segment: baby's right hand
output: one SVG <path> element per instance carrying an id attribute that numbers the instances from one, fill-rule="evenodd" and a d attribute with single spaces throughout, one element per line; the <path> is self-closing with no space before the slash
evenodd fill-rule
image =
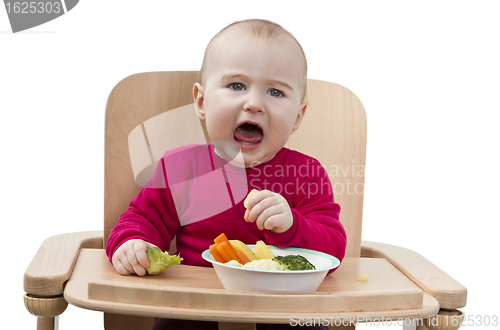
<path id="1" fill-rule="evenodd" d="M 145 268 L 148 267 L 149 263 L 147 258 L 146 251 L 148 247 L 155 247 L 155 245 L 140 239 L 132 239 L 122 244 L 115 252 L 112 258 L 112 263 L 117 272 L 121 275 L 125 275 L 136 274 L 143 277 L 147 272 Z"/>

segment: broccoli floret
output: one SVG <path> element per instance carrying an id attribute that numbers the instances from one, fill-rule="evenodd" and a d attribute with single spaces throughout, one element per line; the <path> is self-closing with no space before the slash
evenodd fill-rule
<path id="1" fill-rule="evenodd" d="M 315 266 L 309 262 L 306 258 L 300 255 L 288 255 L 286 256 L 277 256 L 272 259 L 274 261 L 278 263 L 284 267 L 284 270 L 311 270 L 315 269 Z"/>
<path id="2" fill-rule="evenodd" d="M 149 275 L 156 275 L 168 268 L 178 263 L 184 259 L 176 255 L 170 255 L 166 252 L 162 252 L 160 248 L 154 247 L 149 247 L 146 252 L 149 264 L 149 265 L 146 269 Z"/>

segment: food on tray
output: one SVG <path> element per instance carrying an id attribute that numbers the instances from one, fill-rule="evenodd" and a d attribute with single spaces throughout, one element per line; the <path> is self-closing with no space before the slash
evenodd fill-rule
<path id="1" fill-rule="evenodd" d="M 253 248 L 253 250 L 240 240 L 228 240 L 225 234 L 223 233 L 214 239 L 214 243 L 209 248 L 213 258 L 219 262 L 234 266 L 238 266 L 246 268 L 273 270 L 311 270 L 316 269 L 314 265 L 309 262 L 306 258 L 300 255 L 276 256 L 263 241 L 258 241 Z"/>
<path id="2" fill-rule="evenodd" d="M 231 260 L 231 261 L 224 263 L 227 265 L 235 266 L 240 267 L 244 266 L 242 264 L 235 260 Z"/>
<path id="3" fill-rule="evenodd" d="M 285 256 L 277 256 L 272 259 L 274 261 L 281 265 L 283 268 L 283 270 L 291 270 L 289 271 L 298 270 L 311 270 L 315 269 L 315 266 L 308 261 L 304 256 L 298 255 L 289 255 Z"/>
<path id="4" fill-rule="evenodd" d="M 241 261 L 242 264 L 245 264 L 254 260 L 258 260 L 254 253 L 246 244 L 239 240 L 229 240 L 230 243 L 236 252 L 237 255 Z"/>
<path id="5" fill-rule="evenodd" d="M 224 263 L 225 261 L 224 259 L 218 251 L 217 248 L 218 243 L 213 243 L 215 244 L 210 245 L 209 249 L 214 259 L 219 262 Z"/>
<path id="6" fill-rule="evenodd" d="M 226 263 L 228 265 L 254 269 L 271 270 L 295 271 L 298 270 L 310 270 L 317 269 L 306 258 L 300 255 L 289 255 L 287 256 L 277 256 L 272 259 L 261 259 L 252 261 L 247 263 L 243 265 L 235 260 L 232 260 Z"/>
<path id="7" fill-rule="evenodd" d="M 274 255 L 266 244 L 262 241 L 258 241 L 255 245 L 253 249 L 253 251 L 256 257 L 256 259 L 271 259 L 275 257 Z"/>
<path id="8" fill-rule="evenodd" d="M 246 244 L 238 240 L 233 240 L 229 241 L 224 233 L 223 233 L 214 239 L 214 243 L 209 248 L 214 259 L 219 262 L 224 263 L 234 260 L 241 264 L 245 264 L 254 260 L 263 259 L 272 259 L 274 255 L 263 241 L 258 241 L 253 250 L 249 248 Z"/>
<path id="9" fill-rule="evenodd" d="M 254 269 L 271 270 L 284 270 L 284 268 L 278 263 L 272 260 L 268 259 L 262 259 L 258 260 L 254 260 L 243 265 L 235 261 L 234 260 L 226 263 L 228 265 L 236 266 L 246 268 Z"/>
<path id="10" fill-rule="evenodd" d="M 223 233 L 214 239 L 214 244 L 210 246 L 210 252 L 214 251 L 212 254 L 215 260 L 225 263 L 231 260 L 235 260 L 241 263 L 240 259 L 237 255 L 236 251 L 231 244 L 224 233 Z"/>
<path id="11" fill-rule="evenodd" d="M 360 273 L 357 278 L 357 281 L 367 281 L 369 277 L 366 273 Z"/>
<path id="12" fill-rule="evenodd" d="M 234 249 L 228 241 L 223 241 L 217 245 L 217 250 L 220 254 L 224 260 L 228 261 L 233 260 L 235 260 L 239 262 L 241 261 L 237 255 L 235 250 Z"/>
<path id="13" fill-rule="evenodd" d="M 244 204 L 245 208 L 249 209 L 248 207 L 248 203 L 252 196 L 253 196 L 259 192 L 260 191 L 256 189 L 252 189 L 247 196 L 244 201 Z"/>
<path id="14" fill-rule="evenodd" d="M 161 248 L 155 247 L 149 247 L 146 252 L 149 264 L 146 270 L 150 275 L 156 275 L 168 268 L 184 260 L 178 255 L 169 255 L 168 252 L 162 252 Z"/>

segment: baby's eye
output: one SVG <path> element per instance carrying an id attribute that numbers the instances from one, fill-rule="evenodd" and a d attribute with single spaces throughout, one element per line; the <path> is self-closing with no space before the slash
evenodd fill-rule
<path id="1" fill-rule="evenodd" d="M 284 95 L 283 92 L 277 89 L 272 89 L 268 91 L 268 94 L 274 97 L 282 97 Z"/>
<path id="2" fill-rule="evenodd" d="M 231 83 L 230 85 L 229 83 L 229 88 L 237 91 L 244 90 L 245 88 L 245 86 L 241 83 Z"/>

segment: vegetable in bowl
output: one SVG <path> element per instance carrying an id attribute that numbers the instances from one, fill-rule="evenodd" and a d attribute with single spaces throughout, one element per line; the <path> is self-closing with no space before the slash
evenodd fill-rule
<path id="1" fill-rule="evenodd" d="M 298 255 L 288 255 L 284 256 L 275 256 L 272 260 L 276 262 L 282 266 L 284 270 L 294 271 L 299 270 L 311 270 L 316 269 L 314 265 L 309 262 L 304 256 Z"/>
<path id="2" fill-rule="evenodd" d="M 215 271 L 223 286 L 226 290 L 249 291 L 280 292 L 296 293 L 299 292 L 315 292 L 327 274 L 329 270 L 337 267 L 341 264 L 338 259 L 330 255 L 317 251 L 293 247 L 288 247 L 282 248 L 270 245 L 269 248 L 275 256 L 302 255 L 312 264 L 315 266 L 315 269 L 303 270 L 285 271 L 281 269 L 258 269 L 250 268 L 239 265 L 233 265 L 234 261 L 230 263 L 216 261 L 208 249 L 202 253 L 202 257 L 213 265 Z M 276 262 L 269 259 L 261 259 L 257 261 L 267 261 L 279 265 Z M 255 245 L 247 245 L 250 249 L 254 249 Z"/>

